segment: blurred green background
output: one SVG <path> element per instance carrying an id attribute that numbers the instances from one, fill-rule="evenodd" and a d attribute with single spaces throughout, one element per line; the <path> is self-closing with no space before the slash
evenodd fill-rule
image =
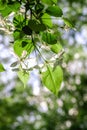
<path id="1" fill-rule="evenodd" d="M 32 77 L 29 82 L 26 88 L 24 89 L 22 84 L 17 77 L 15 73 L 10 70 L 9 66 L 11 61 L 14 61 L 14 57 L 13 59 L 12 56 L 9 51 L 9 39 L 11 39 L 12 38 L 7 35 L 5 35 L 1 30 L 0 35 L 0 61 L 7 67 L 7 71 L 2 73 L 0 73 L 0 130 L 87 130 L 87 0 L 59 0 L 58 2 L 64 13 L 64 16 L 69 18 L 74 24 L 77 29 L 76 31 L 70 29 L 66 30 L 65 28 L 65 31 L 59 28 L 58 27 L 56 31 L 58 32 L 60 44 L 61 43 L 65 49 L 64 62 L 63 60 L 62 66 L 64 73 L 64 78 L 63 83 L 59 92 L 58 97 L 56 97 L 45 88 L 41 86 L 41 84 L 37 75 L 37 73 L 33 72 L 31 74 Z M 57 23 L 60 24 L 62 23 Z"/>

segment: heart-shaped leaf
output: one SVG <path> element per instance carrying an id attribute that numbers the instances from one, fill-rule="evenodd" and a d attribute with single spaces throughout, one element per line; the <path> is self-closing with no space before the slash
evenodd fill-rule
<path id="1" fill-rule="evenodd" d="M 63 78 L 63 74 L 62 70 L 60 66 L 57 66 L 53 71 L 53 68 L 49 66 L 47 66 L 47 71 L 42 73 L 42 81 L 45 86 L 52 92 L 56 95 L 57 95 L 61 85 Z"/>

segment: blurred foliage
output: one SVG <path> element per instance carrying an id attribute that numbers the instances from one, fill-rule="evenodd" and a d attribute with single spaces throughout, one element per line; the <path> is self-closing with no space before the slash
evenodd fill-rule
<path id="1" fill-rule="evenodd" d="M 33 87 L 31 86 L 27 86 L 25 90 L 17 78 L 16 78 L 10 81 L 10 82 L 14 83 L 15 81 L 14 87 L 9 90 L 9 92 L 4 92 L 4 91 L 10 83 L 9 82 L 6 84 L 0 79 L 0 130 L 53 130 L 87 130 L 87 77 L 87 57 L 86 59 L 87 53 L 87 42 L 84 38 L 86 44 L 82 44 L 78 38 L 79 41 L 77 43 L 76 37 L 77 33 L 79 33 L 81 38 L 81 34 L 83 27 L 87 28 L 87 24 L 86 20 L 87 16 L 83 13 L 85 8 L 87 4 L 87 0 L 84 1 L 80 0 L 74 1 L 76 0 L 59 0 L 59 2 L 64 10 L 65 17 L 66 16 L 72 17 L 71 18 L 77 27 L 77 31 L 70 30 L 66 31 L 66 27 L 65 29 L 65 33 L 60 30 L 61 29 L 56 30 L 58 34 L 60 40 L 62 44 L 65 48 L 66 54 L 63 56 L 65 57 L 63 62 L 62 63 L 62 67 L 64 71 L 64 80 L 60 91 L 58 97 L 56 97 L 40 86 L 40 92 L 38 95 L 34 95 L 33 92 Z M 0 78 L 1 77 L 2 74 L 0 74 Z M 61 33 L 62 35 L 59 34 Z"/>

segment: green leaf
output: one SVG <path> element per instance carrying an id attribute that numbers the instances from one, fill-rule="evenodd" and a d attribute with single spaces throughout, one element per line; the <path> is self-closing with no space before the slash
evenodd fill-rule
<path id="1" fill-rule="evenodd" d="M 24 36 L 24 32 L 20 30 L 18 30 L 16 29 L 13 33 L 14 40 L 22 39 Z"/>
<path id="2" fill-rule="evenodd" d="M 24 23 L 25 25 L 24 16 L 21 14 L 16 15 L 18 14 L 16 14 L 13 20 L 13 22 L 14 26 L 18 29 L 22 29 L 23 25 Z"/>
<path id="3" fill-rule="evenodd" d="M 53 4 L 54 3 L 50 0 L 41 0 L 42 2 L 49 5 L 49 4 Z"/>
<path id="4" fill-rule="evenodd" d="M 67 26 L 71 28 L 75 28 L 74 24 L 71 22 L 73 21 L 71 21 L 67 18 L 65 18 L 63 17 L 64 22 Z"/>
<path id="5" fill-rule="evenodd" d="M 35 10 L 36 14 L 37 14 L 41 13 L 44 8 L 44 5 L 41 3 L 39 3 L 35 5 Z"/>
<path id="6" fill-rule="evenodd" d="M 64 14 L 63 13 L 59 6 L 50 6 L 46 9 L 46 13 L 47 13 L 52 16 L 59 17 L 60 17 Z"/>
<path id="7" fill-rule="evenodd" d="M 50 5 L 56 4 L 57 2 L 57 0 L 40 0 L 44 3 Z"/>
<path id="8" fill-rule="evenodd" d="M 7 4 L 4 9 L 0 11 L 0 12 L 2 15 L 2 16 L 6 17 L 7 16 L 11 13 L 13 12 L 17 12 L 20 7 L 20 4 L 17 2 L 12 3 L 14 4 Z"/>
<path id="9" fill-rule="evenodd" d="M 22 82 L 24 84 L 24 88 L 25 87 L 29 78 L 29 73 L 23 70 L 22 70 L 17 73 L 19 78 Z"/>
<path id="10" fill-rule="evenodd" d="M 8 4 L 8 6 L 13 12 L 17 12 L 18 11 L 20 7 L 20 3 L 18 2 L 14 2 L 10 4 Z"/>
<path id="11" fill-rule="evenodd" d="M 40 23 L 35 20 L 30 20 L 28 26 L 29 24 L 29 28 L 34 31 L 37 32 L 43 31 L 46 30 L 46 26 L 44 24 Z"/>
<path id="12" fill-rule="evenodd" d="M 47 71 L 42 73 L 42 81 L 45 86 L 52 92 L 56 95 L 57 95 L 61 85 L 63 78 L 63 74 L 62 70 L 60 66 L 57 66 L 53 71 L 52 67 L 48 66 L 47 67 Z"/>
<path id="13" fill-rule="evenodd" d="M 0 10 L 4 10 L 4 8 L 5 8 L 7 4 L 6 0 L 1 0 L 0 3 Z"/>
<path id="14" fill-rule="evenodd" d="M 42 17 L 41 18 L 41 19 L 43 23 L 44 24 L 49 27 L 52 28 L 53 25 L 52 22 L 50 15 L 49 15 L 46 13 L 44 13 Z"/>
<path id="15" fill-rule="evenodd" d="M 6 71 L 5 70 L 5 69 L 1 63 L 0 64 L 0 72 Z"/>
<path id="16" fill-rule="evenodd" d="M 13 10 L 6 5 L 6 7 L 2 10 L 0 10 L 0 14 L 4 17 L 8 16 L 12 11 Z"/>
<path id="17" fill-rule="evenodd" d="M 53 52 L 55 53 L 59 53 L 62 49 L 62 45 L 59 43 L 55 43 L 57 44 L 51 45 L 51 47 L 50 47 Z"/>
<path id="18" fill-rule="evenodd" d="M 14 52 L 20 57 L 25 49 L 26 52 L 27 50 L 27 54 L 29 54 L 33 51 L 34 47 L 32 41 L 27 39 L 22 39 L 24 40 L 18 39 L 20 40 L 16 40 L 14 43 Z"/>
<path id="19" fill-rule="evenodd" d="M 50 45 L 55 44 L 57 43 L 57 36 L 48 32 L 44 32 L 46 33 L 42 33 L 42 40 L 46 42 L 48 44 L 52 44 Z"/>

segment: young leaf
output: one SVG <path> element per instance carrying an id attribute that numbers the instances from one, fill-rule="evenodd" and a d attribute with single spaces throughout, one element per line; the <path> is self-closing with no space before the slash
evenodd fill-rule
<path id="1" fill-rule="evenodd" d="M 17 73 L 19 78 L 22 82 L 24 84 L 24 88 L 25 87 L 29 78 L 29 73 L 23 70 L 22 70 Z"/>
<path id="2" fill-rule="evenodd" d="M 41 19 L 43 23 L 44 24 L 50 28 L 52 28 L 53 25 L 52 22 L 50 15 L 49 15 L 46 13 L 44 13 L 42 17 L 41 18 Z"/>
<path id="3" fill-rule="evenodd" d="M 16 61 L 14 62 L 9 66 L 11 67 L 13 67 L 18 66 L 16 65 L 20 62 Z"/>
<path id="4" fill-rule="evenodd" d="M 21 39 L 17 40 L 14 42 L 14 52 L 20 57 L 25 49 L 27 52 L 27 54 L 29 54 L 33 51 L 34 47 L 32 41 L 27 39 L 19 40 Z"/>
<path id="5" fill-rule="evenodd" d="M 5 69 L 1 63 L 0 64 L 0 72 L 6 71 L 5 70 Z"/>
<path id="6" fill-rule="evenodd" d="M 59 17 L 60 17 L 64 14 L 63 13 L 59 6 L 50 6 L 46 9 L 46 13 L 47 13 L 52 16 Z"/>
<path id="7" fill-rule="evenodd" d="M 63 78 L 63 74 L 62 70 L 60 66 L 57 66 L 53 71 L 52 67 L 48 66 L 47 67 L 47 71 L 42 73 L 42 83 L 52 92 L 56 95 L 57 95 L 61 85 Z"/>
<path id="8" fill-rule="evenodd" d="M 57 44 L 51 45 L 51 50 L 55 53 L 59 53 L 61 51 L 62 47 L 63 46 L 59 43 L 55 43 Z"/>
<path id="9" fill-rule="evenodd" d="M 73 22 L 68 19 L 69 18 L 64 18 L 63 16 L 64 23 L 70 28 L 71 28 L 75 29 L 74 24 L 72 23 Z"/>

